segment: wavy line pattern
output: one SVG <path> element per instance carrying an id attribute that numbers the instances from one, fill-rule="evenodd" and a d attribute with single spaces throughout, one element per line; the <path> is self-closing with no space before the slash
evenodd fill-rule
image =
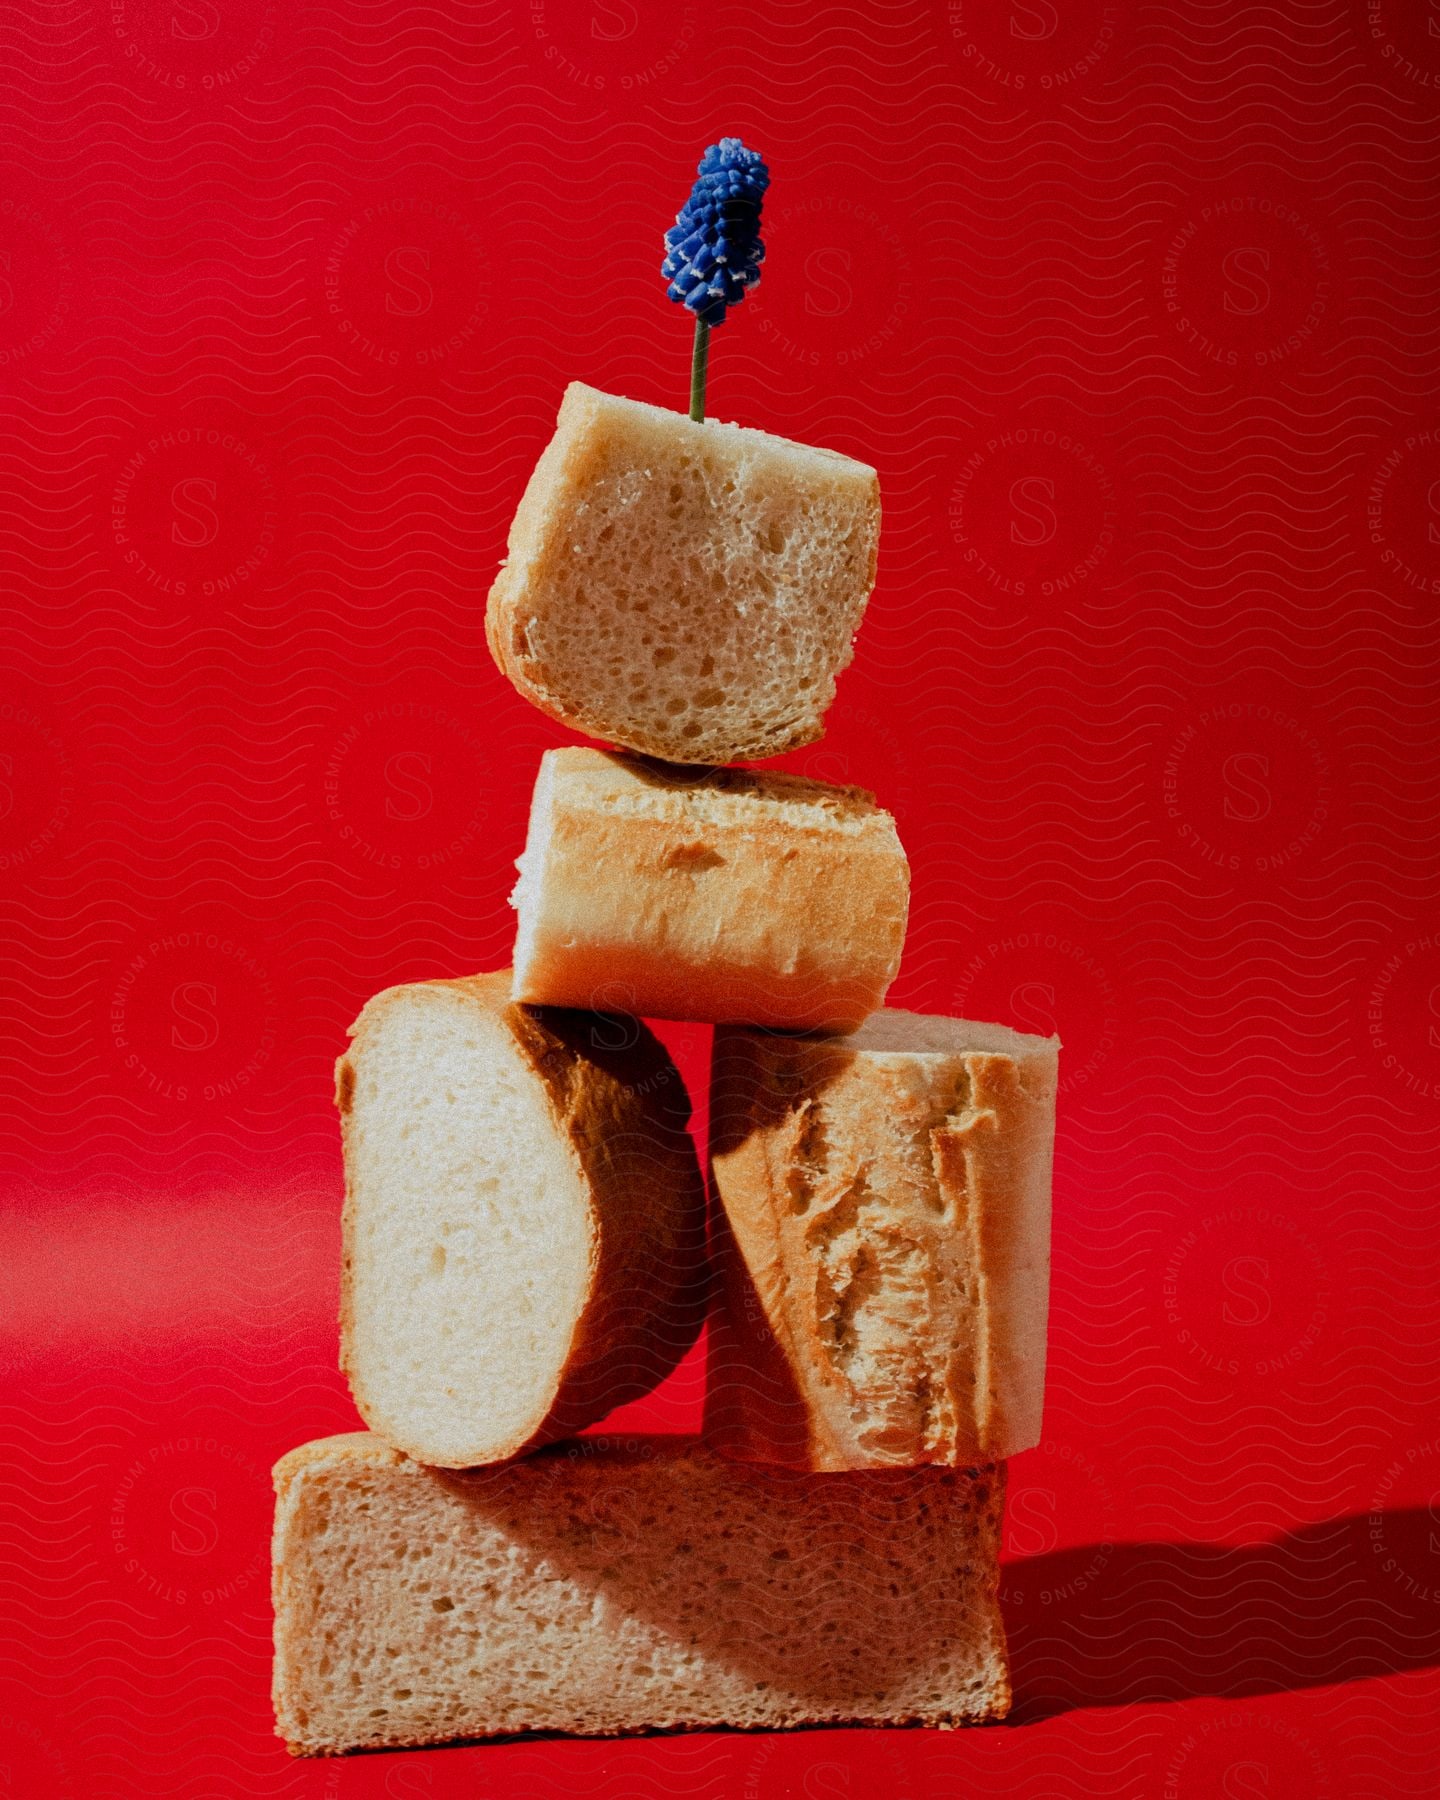
<path id="1" fill-rule="evenodd" d="M 13 1795 L 784 1795 L 1332 1795 L 1424 1792 L 1436 1760 L 1437 1160 L 1440 1086 L 1440 312 L 1440 46 L 1431 5 L 1352 0 L 836 0 L 396 0 L 20 0 L 0 21 L 11 178 L 0 207 L 0 586 L 8 679 L 0 705 L 3 1411 L 0 1750 Z M 1047 1442 L 1012 1466 L 1008 1592 L 1024 1730 L 532 1745 L 293 1766 L 270 1734 L 265 1546 L 268 1464 L 298 1440 L 355 1423 L 334 1362 L 337 1166 L 329 1067 L 363 998 L 388 982 L 503 965 L 532 768 L 557 734 L 500 681 L 483 647 L 482 604 L 516 499 L 569 377 L 675 404 L 689 348 L 656 278 L 658 235 L 720 129 L 761 144 L 774 171 L 765 282 L 713 349 L 711 410 L 874 461 L 886 494 L 881 583 L 824 742 L 788 760 L 805 773 L 872 786 L 895 809 L 915 870 L 913 928 L 895 1003 L 1061 1030 L 1064 1052 Z M 699 1412 L 696 1357 L 621 1425 L 683 1429 Z M 688 1077 L 703 1082 L 707 1033 L 664 1028 Z"/>

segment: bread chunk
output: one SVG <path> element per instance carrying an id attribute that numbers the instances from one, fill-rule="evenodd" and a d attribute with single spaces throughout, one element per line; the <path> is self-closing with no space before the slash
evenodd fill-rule
<path id="1" fill-rule="evenodd" d="M 1059 1041 L 1022 1035 L 1002 1026 L 883 1010 L 848 1037 L 828 1041 L 778 1037 L 727 1025 L 716 1032 L 711 1099 L 712 1182 L 720 1203 L 711 1224 L 721 1295 L 709 1339 L 705 1433 L 727 1455 L 822 1471 L 999 1460 L 1037 1444 L 1041 1431 L 1048 1307 L 1050 1200 Z"/>
<path id="2" fill-rule="evenodd" d="M 743 427 L 683 415 L 572 383 L 564 395 L 554 437 L 537 464 L 512 523 L 507 557 L 488 595 L 487 630 L 492 655 L 518 690 L 542 711 L 587 735 L 671 761 L 720 763 L 769 757 L 817 739 L 875 580 L 880 508 L 876 471 L 844 456 Z"/>
<path id="3" fill-rule="evenodd" d="M 908 864 L 892 818 L 867 793 L 770 771 L 679 769 L 583 748 L 548 751 L 542 759 L 514 903 L 518 913 L 514 996 L 518 1001 L 610 1010 L 651 1017 L 712 1021 L 739 1020 L 792 1030 L 851 1030 L 879 1005 L 900 964 L 908 906 Z"/>
<path id="4" fill-rule="evenodd" d="M 560 1011 L 531 1012 L 510 1003 L 511 973 L 391 988 L 365 1006 L 336 1070 L 346 1175 L 340 1357 L 362 1418 L 389 1442 L 426 1462 L 455 1468 L 488 1463 L 575 1431 L 651 1388 L 669 1372 L 696 1338 L 704 1305 L 703 1186 L 687 1123 L 690 1107 L 678 1073 L 657 1040 L 637 1022 Z"/>
<path id="5" fill-rule="evenodd" d="M 730 1466 L 687 1439 L 579 1440 L 506 1465 L 457 1475 L 421 1468 L 363 1434 L 304 1445 L 276 1466 L 274 1703 L 279 1732 L 295 1754 L 324 1754 L 534 1731 L 606 1736 L 652 1729 L 903 1723 L 950 1725 L 1003 1716 L 1011 1699 L 1003 1630 L 996 1599 L 1004 1471 L 901 1471 L 822 1477 Z"/>

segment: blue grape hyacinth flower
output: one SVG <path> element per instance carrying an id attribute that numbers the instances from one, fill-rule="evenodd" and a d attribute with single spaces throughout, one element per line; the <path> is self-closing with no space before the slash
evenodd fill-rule
<path id="1" fill-rule="evenodd" d="M 705 151 L 691 195 L 665 236 L 666 254 L 660 270 L 668 281 L 668 298 L 686 306 L 699 322 L 712 327 L 723 323 L 728 308 L 739 303 L 749 288 L 758 282 L 765 249 L 760 232 L 763 199 L 770 180 L 768 168 L 759 154 L 746 148 L 739 138 L 725 138 Z"/>
<path id="2" fill-rule="evenodd" d="M 731 137 L 707 148 L 699 164 L 697 180 L 674 225 L 665 234 L 666 254 L 660 269 L 668 282 L 668 298 L 687 307 L 696 320 L 691 376 L 690 418 L 704 420 L 710 328 L 723 322 L 727 312 L 758 282 L 765 249 L 760 233 L 762 203 L 770 180 L 768 168 L 758 153 L 746 148 L 740 139 Z"/>

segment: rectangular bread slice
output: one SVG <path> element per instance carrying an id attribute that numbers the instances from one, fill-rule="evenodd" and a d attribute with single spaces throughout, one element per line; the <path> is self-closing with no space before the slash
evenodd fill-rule
<path id="1" fill-rule="evenodd" d="M 712 1241 L 721 1294 L 709 1327 L 705 1437 L 727 1455 L 809 1469 L 838 1470 L 999 1460 L 1037 1444 L 1041 1433 L 1048 1305 L 1051 1177 L 1059 1041 L 1022 1035 L 1003 1026 L 884 1010 L 842 1040 L 783 1038 L 728 1025 L 716 1031 L 711 1097 Z"/>
<path id="2" fill-rule="evenodd" d="M 514 996 L 518 1001 L 699 1021 L 739 1020 L 788 1029 L 849 1031 L 879 1005 L 900 963 L 908 908 L 909 868 L 892 819 L 867 793 L 772 771 L 682 769 L 582 748 L 551 750 L 542 759 L 518 883 L 511 901 L 518 909 Z"/>
<path id="3" fill-rule="evenodd" d="M 395 987 L 371 999 L 351 1030 L 351 1046 L 336 1068 L 346 1181 L 343 1233 L 341 1360 L 364 1421 L 394 1445 L 427 1462 L 462 1467 L 501 1460 L 575 1431 L 652 1388 L 670 1372 L 697 1336 L 706 1300 L 703 1182 L 687 1125 L 690 1107 L 679 1073 L 656 1038 L 635 1020 L 515 1006 L 508 972 Z"/>
<path id="4" fill-rule="evenodd" d="M 685 1438 L 580 1439 L 507 1465 L 459 1474 L 422 1468 L 364 1434 L 327 1439 L 295 1450 L 276 1466 L 274 1703 L 279 1732 L 295 1754 L 323 1754 L 533 1731 L 612 1735 L 657 1728 L 919 1722 L 943 1726 L 1003 1716 L 1011 1698 L 997 1595 L 1004 1471 L 894 1471 L 836 1478 L 737 1468 Z"/>
<path id="5" fill-rule="evenodd" d="M 722 763 L 768 757 L 817 739 L 875 580 L 880 504 L 876 471 L 844 456 L 717 420 L 696 422 L 681 414 L 572 383 L 564 395 L 554 437 L 537 464 L 512 523 L 506 560 L 490 590 L 486 628 L 493 657 L 521 694 L 549 715 L 592 737 L 672 761 Z"/>

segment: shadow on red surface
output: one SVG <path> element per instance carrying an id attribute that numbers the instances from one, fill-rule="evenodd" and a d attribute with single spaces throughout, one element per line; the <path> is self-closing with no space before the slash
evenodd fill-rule
<path id="1" fill-rule="evenodd" d="M 1015 1702 L 1009 1723 L 1023 1725 L 1081 1708 L 1181 1701 L 1203 1696 L 1236 1698 L 1385 1676 L 1440 1665 L 1440 1509 L 1420 1508 L 1348 1516 L 1300 1528 L 1270 1543 L 1242 1547 L 1162 1542 L 1087 1544 L 1012 1563 L 1003 1570 L 1002 1599 L 1011 1644 Z"/>

